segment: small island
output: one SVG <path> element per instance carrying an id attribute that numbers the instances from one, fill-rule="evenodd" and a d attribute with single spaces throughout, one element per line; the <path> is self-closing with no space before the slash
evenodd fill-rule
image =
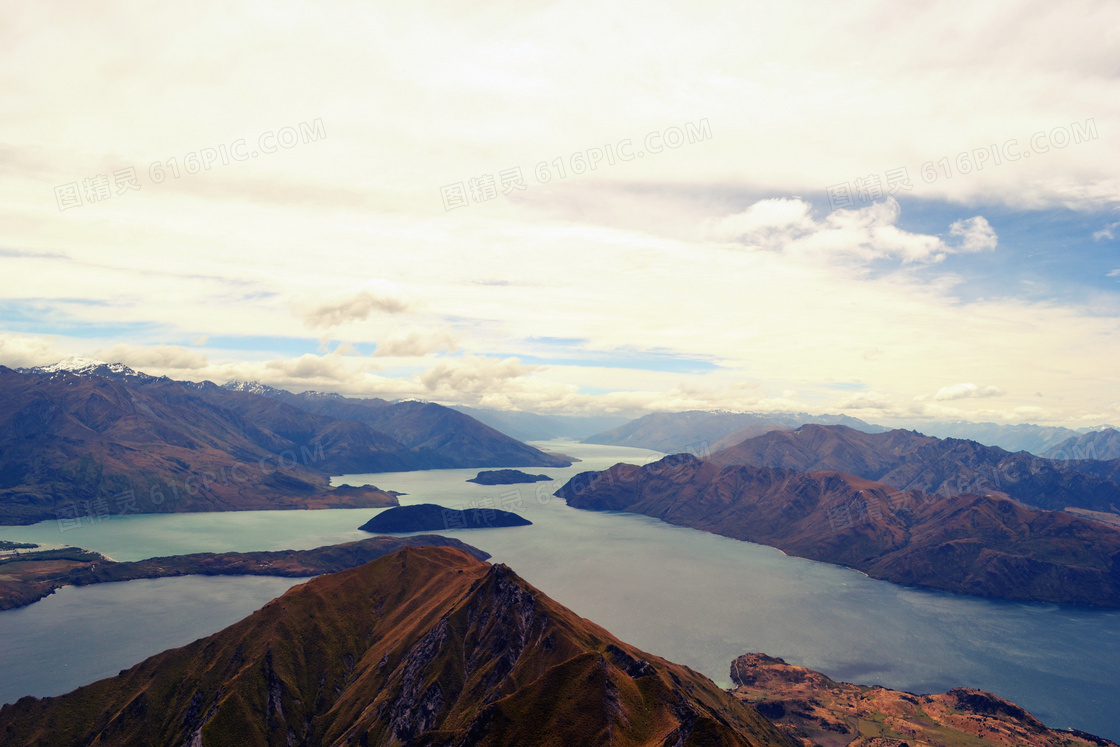
<path id="1" fill-rule="evenodd" d="M 531 522 L 516 514 L 502 510 L 474 508 L 460 509 L 450 509 L 434 504 L 420 504 L 386 509 L 358 529 L 375 533 L 396 533 L 442 531 L 457 529 L 471 529 L 528 526 Z"/>
<path id="2" fill-rule="evenodd" d="M 466 480 L 469 482 L 484 485 L 498 485 L 521 484 L 549 481 L 553 478 L 546 475 L 533 475 L 514 469 L 502 469 L 498 470 L 488 470 L 480 471 L 476 477 Z"/>

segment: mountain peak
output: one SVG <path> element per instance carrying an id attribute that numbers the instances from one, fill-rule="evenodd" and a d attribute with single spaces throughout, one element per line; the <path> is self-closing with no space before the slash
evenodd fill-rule
<path id="1" fill-rule="evenodd" d="M 552 735 L 551 744 L 705 744 L 786 746 L 790 743 L 749 705 L 740 703 L 703 676 L 632 647 L 547 597 L 504 565 L 488 565 L 459 550 L 410 548 L 350 570 L 320 577 L 296 587 L 235 625 L 181 648 L 168 650 L 112 677 L 52 699 L 25 698 L 0 710 L 0 731 L 13 743 L 185 744 L 226 743 L 334 745 L 338 744 L 517 745 L 542 743 L 541 735 Z"/>
<path id="2" fill-rule="evenodd" d="M 51 365 L 17 369 L 22 373 L 56 374 L 61 373 L 68 373 L 81 376 L 101 376 L 111 378 L 131 377 L 142 378 L 152 378 L 147 374 L 135 370 L 120 362 L 111 363 L 92 358 L 80 356 L 71 356 Z"/>
<path id="3" fill-rule="evenodd" d="M 283 390 L 267 385 L 255 380 L 245 381 L 235 380 L 231 380 L 220 386 L 227 390 L 267 396 L 283 392 Z"/>

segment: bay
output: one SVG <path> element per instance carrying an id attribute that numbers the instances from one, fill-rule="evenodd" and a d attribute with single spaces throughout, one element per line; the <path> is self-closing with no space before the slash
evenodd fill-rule
<path id="1" fill-rule="evenodd" d="M 1120 740 L 1120 676 L 1120 612 L 1054 605 L 1001 602 L 892 585 L 851 570 L 787 556 L 777 550 L 670 525 L 641 515 L 576 511 L 550 493 L 583 469 L 602 469 L 620 461 L 641 464 L 661 456 L 651 451 L 550 441 L 539 445 L 583 459 L 571 468 L 528 470 L 548 474 L 554 481 L 522 486 L 482 486 L 464 482 L 478 470 L 448 470 L 335 477 L 334 484 L 371 484 L 403 492 L 401 504 L 432 502 L 448 507 L 500 508 L 524 515 L 534 526 L 487 530 L 453 530 L 445 532 L 491 553 L 552 597 L 638 647 L 701 671 L 726 687 L 731 659 L 745 652 L 762 651 L 841 679 L 923 693 L 963 686 L 980 687 L 1017 702 L 1054 727 L 1073 727 Z M 358 529 L 377 509 L 126 516 L 62 533 L 55 523 L 0 528 L 0 539 L 76 544 L 122 560 L 200 551 L 303 549 L 369 537 Z M 59 637 L 82 627 L 82 606 L 89 605 L 111 621 L 114 596 L 123 598 L 118 623 L 128 621 L 127 600 L 150 593 L 193 624 L 196 638 L 222 628 L 190 594 L 171 585 L 147 590 L 141 581 L 62 591 L 75 600 L 65 619 L 49 606 L 55 596 L 24 610 L 0 613 L 0 667 L 21 685 L 0 685 L 0 702 L 32 692 L 58 694 L 73 686 L 75 679 L 57 676 L 57 665 L 37 666 L 32 624 L 11 624 L 12 616 L 44 609 Z M 144 646 L 123 648 L 107 633 L 90 646 L 89 658 L 110 657 L 116 670 L 183 640 L 154 633 Z M 236 580 L 213 578 L 213 593 Z M 104 595 L 87 601 L 80 594 L 97 591 Z"/>

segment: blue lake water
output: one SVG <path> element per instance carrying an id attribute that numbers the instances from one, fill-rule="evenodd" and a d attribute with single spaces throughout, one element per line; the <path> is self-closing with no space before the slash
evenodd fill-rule
<path id="1" fill-rule="evenodd" d="M 994 601 L 901 587 L 867 578 L 858 572 L 787 556 L 776 550 L 669 525 L 644 516 L 578 511 L 550 495 L 557 483 L 487 487 L 464 482 L 476 470 L 437 471 L 345 476 L 334 483 L 371 484 L 406 493 L 401 504 L 432 502 L 451 507 L 479 506 L 510 509 L 535 522 L 531 527 L 447 532 L 488 552 L 560 602 L 640 648 L 701 671 L 726 687 L 731 659 L 745 652 L 762 651 L 841 679 L 920 692 L 942 691 L 957 686 L 980 687 L 1019 703 L 1052 726 L 1078 728 L 1118 740 L 1120 732 L 1120 612 Z M 27 694 L 58 694 L 136 663 L 148 655 L 219 630 L 297 582 L 290 579 L 186 577 L 66 589 L 28 608 L 0 613 L 0 703 Z M 0 539 L 73 543 L 124 561 L 187 552 L 308 548 L 369 537 L 357 529 L 376 509 L 126 516 L 61 533 L 56 523 L 0 528 Z M 569 469 L 538 469 L 561 483 L 579 471 L 604 468 L 622 460 L 641 464 L 659 455 L 645 450 L 561 443 L 542 444 L 584 460 Z"/>

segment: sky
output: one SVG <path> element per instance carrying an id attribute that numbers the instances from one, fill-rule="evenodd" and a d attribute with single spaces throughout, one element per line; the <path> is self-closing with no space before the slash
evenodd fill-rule
<path id="1" fill-rule="evenodd" d="M 185 380 L 256 380 L 279 387 L 563 414 L 621 414 L 697 409 L 845 413 L 885 425 L 956 419 L 1080 427 L 1120 421 L 1120 5 L 1113 2 L 593 3 L 145 2 L 72 2 L 0 3 L 0 365 L 39 366 L 79 354 Z"/>

